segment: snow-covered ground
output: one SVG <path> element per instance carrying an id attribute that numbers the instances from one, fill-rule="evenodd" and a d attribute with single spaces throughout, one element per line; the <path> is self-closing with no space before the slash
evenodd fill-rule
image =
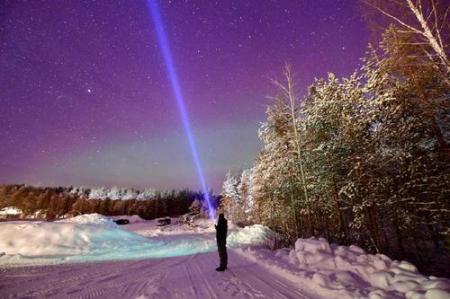
<path id="1" fill-rule="evenodd" d="M 219 274 L 214 270 L 218 263 L 213 223 L 207 220 L 198 220 L 194 227 L 182 225 L 173 217 L 171 226 L 158 226 L 156 221 L 145 221 L 136 216 L 115 217 L 129 219 L 130 225 L 118 226 L 109 218 L 96 214 L 91 214 L 54 222 L 0 222 L 0 297 L 59 297 L 158 298 L 409 298 L 450 298 L 450 282 L 446 279 L 422 276 L 414 266 L 406 262 L 393 261 L 383 255 L 369 255 L 356 246 L 345 247 L 329 244 L 325 239 L 299 239 L 292 250 L 285 249 L 274 252 L 261 247 L 274 234 L 264 226 L 257 225 L 241 229 L 231 226 L 228 238 L 229 252 L 229 270 Z"/>
<path id="2" fill-rule="evenodd" d="M 135 217 L 119 217 L 123 218 L 129 218 L 131 225 L 118 226 L 109 218 L 96 214 L 88 214 L 53 222 L 27 222 L 21 221 L 0 223 L 0 256 L 0 266 L 7 267 L 26 265 L 37 265 L 73 262 L 88 262 L 108 260 L 121 260 L 143 258 L 157 258 L 170 257 L 212 251 L 215 245 L 211 228 L 199 230 L 190 230 L 186 227 L 175 224 L 165 227 L 158 227 L 156 221 L 141 221 Z"/>
<path id="3" fill-rule="evenodd" d="M 176 218 L 171 219 L 171 225 L 159 226 L 157 220 L 145 221 L 137 216 L 123 216 L 110 218 L 97 214 L 88 214 L 53 222 L 39 221 L 15 221 L 0 223 L 0 266 L 7 267 L 26 265 L 41 265 L 65 263 L 98 261 L 172 257 L 212 251 L 216 250 L 214 223 L 208 220 L 202 219 L 197 220 L 194 226 L 181 225 Z M 237 231 L 230 224 L 229 245 L 235 247 L 242 245 L 257 245 L 263 243 L 269 236 L 270 230 L 259 225 Z M 131 224 L 120 226 L 113 222 L 114 218 L 128 219 Z"/>

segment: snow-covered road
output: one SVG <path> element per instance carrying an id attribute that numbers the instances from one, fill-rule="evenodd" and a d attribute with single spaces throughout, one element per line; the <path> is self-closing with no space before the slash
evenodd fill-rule
<path id="1" fill-rule="evenodd" d="M 215 271 L 218 261 L 217 252 L 204 253 L 186 256 L 167 258 L 112 262 L 65 264 L 61 265 L 26 267 L 0 269 L 0 298 L 22 298 L 26 297 L 57 298 L 166 298 L 312 298 L 304 293 L 299 285 L 295 285 L 274 273 L 229 249 L 229 270 L 221 273 Z"/>
<path id="2" fill-rule="evenodd" d="M 340 299 L 344 298 L 397 299 L 450 299 L 450 279 L 422 275 L 413 264 L 405 261 L 395 261 L 382 254 L 368 254 L 356 245 L 340 246 L 321 238 L 297 239 L 294 247 L 272 251 L 264 248 L 264 244 L 269 244 L 273 232 L 261 225 L 254 225 L 243 228 L 234 227 L 231 223 L 227 243 L 229 247 L 229 269 L 223 273 L 215 272 L 219 260 L 216 248 L 213 223 L 201 218 L 192 226 L 180 224 L 174 218 L 172 224 L 160 227 L 155 220 L 147 221 L 129 215 L 131 223 L 120 228 L 108 218 L 97 214 L 89 214 L 54 222 L 12 222 L 0 223 L 0 298 L 206 298 L 321 298 Z"/>

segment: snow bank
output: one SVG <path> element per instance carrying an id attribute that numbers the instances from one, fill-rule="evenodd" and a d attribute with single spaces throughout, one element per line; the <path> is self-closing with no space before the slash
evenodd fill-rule
<path id="1" fill-rule="evenodd" d="M 92 214 L 85 214 L 74 217 L 56 221 L 55 222 L 59 223 L 63 223 L 84 224 L 88 224 L 101 225 L 111 227 L 116 227 L 116 225 L 111 218 L 109 218 L 100 214 L 94 213 Z"/>
<path id="2" fill-rule="evenodd" d="M 354 245 L 348 247 L 344 246 L 331 246 L 324 238 L 318 239 L 298 239 L 295 244 L 295 249 L 290 252 L 289 257 L 292 263 L 296 264 L 301 267 L 328 274 L 324 276 L 325 280 L 333 278 L 335 282 L 342 284 L 349 283 L 354 277 L 358 277 L 372 286 L 388 292 L 398 293 L 406 296 L 406 298 L 419 298 L 425 295 L 425 298 L 450 298 L 450 284 L 448 280 L 432 277 L 428 278 L 420 274 L 414 265 L 405 261 L 394 261 L 382 254 L 370 255 L 372 254 L 366 254 L 364 250 Z M 376 291 L 372 297 L 376 298 L 381 296 L 378 296 Z"/>
<path id="3" fill-rule="evenodd" d="M 0 223 L 0 266 L 27 264 L 47 264 L 63 262 L 71 262 L 126 259 L 171 257 L 173 256 L 186 255 L 214 250 L 215 246 L 214 240 L 193 236 L 182 238 L 146 238 L 133 232 L 125 230 L 115 224 L 110 218 L 97 214 L 88 214 L 53 222 L 8 222 Z"/>
<path id="4" fill-rule="evenodd" d="M 380 254 L 373 255 L 365 253 L 363 249 L 353 245 L 347 247 L 330 244 L 323 238 L 298 239 L 295 244 L 295 248 L 291 250 L 284 249 L 276 252 L 275 257 L 271 252 L 251 249 L 241 250 L 240 253 L 260 262 L 266 267 L 295 282 L 309 286 L 311 292 L 327 298 L 367 298 L 376 299 L 387 298 L 428 299 L 450 298 L 450 280 L 431 276 L 427 277 L 419 273 L 416 267 L 409 262 L 392 260 L 387 256 Z"/>
<path id="5" fill-rule="evenodd" d="M 23 257 L 58 257 L 80 255 L 97 255 L 126 247 L 131 244 L 144 243 L 148 240 L 140 236 L 120 229 L 116 227 L 115 223 L 106 218 L 96 216 L 82 215 L 87 217 L 77 217 L 61 221 L 53 222 L 9 222 L 0 224 L 0 250 L 7 255 L 19 255 Z"/>
<path id="6" fill-rule="evenodd" d="M 249 226 L 243 228 L 236 231 L 231 232 L 227 238 L 227 242 L 230 246 L 251 245 L 263 245 L 274 236 L 274 232 L 267 227 L 259 224 L 255 225 Z"/>

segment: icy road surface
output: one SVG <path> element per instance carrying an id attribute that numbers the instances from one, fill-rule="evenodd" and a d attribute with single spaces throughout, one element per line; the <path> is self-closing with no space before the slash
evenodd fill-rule
<path id="1" fill-rule="evenodd" d="M 215 271 L 218 263 L 218 256 L 216 252 L 204 253 L 170 258 L 112 262 L 86 263 L 0 269 L 0 298 L 22 298 L 26 297 L 53 298 L 164 298 L 312 298 L 305 295 L 299 287 L 254 262 L 250 261 L 229 249 L 229 270 L 219 273 Z"/>

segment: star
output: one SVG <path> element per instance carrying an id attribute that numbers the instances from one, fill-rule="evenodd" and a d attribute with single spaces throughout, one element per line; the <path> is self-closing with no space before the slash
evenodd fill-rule
<path id="1" fill-rule="evenodd" d="M 31 5 L 26 1 L 7 1 L 15 4 L 4 6 L 0 0 L 1 21 L 0 58 L 0 140 L 0 165 L 14 165 L 0 168 L 0 182 L 58 184 L 64 185 L 129 184 L 131 176 L 135 186 L 163 188 L 199 188 L 174 96 L 165 73 L 165 67 L 146 1 L 97 1 L 95 5 L 87 1 L 72 1 L 60 7 L 52 1 L 41 1 L 39 5 Z M 339 7 L 331 6 L 329 0 L 305 1 L 231 1 L 160 1 L 173 60 L 192 126 L 208 185 L 218 192 L 222 187 L 222 177 L 229 170 L 250 166 L 261 147 L 257 134 L 258 124 L 266 119 L 265 110 L 276 90 L 269 79 L 281 79 L 285 62 L 299 75 L 299 90 L 330 71 L 344 76 L 352 73 L 367 49 L 366 26 L 355 7 L 360 5 L 358 0 L 336 1 Z M 122 165 L 121 158 L 129 156 L 140 163 Z M 56 164 L 73 166 L 66 170 L 49 167 Z M 110 176 L 117 171 L 121 176 Z M 29 172 L 27 166 L 37 171 Z M 242 150 L 236 150 L 237 142 Z"/>

